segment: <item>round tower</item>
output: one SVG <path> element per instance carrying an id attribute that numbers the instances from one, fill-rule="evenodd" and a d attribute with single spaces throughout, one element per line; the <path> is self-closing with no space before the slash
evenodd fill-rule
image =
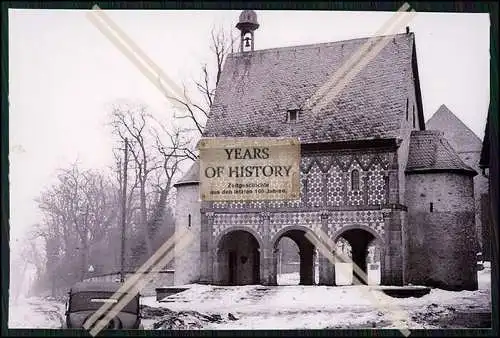
<path id="1" fill-rule="evenodd" d="M 199 192 L 199 163 L 197 160 L 187 172 L 174 186 L 176 190 L 175 229 L 176 233 L 181 233 L 185 231 L 191 231 L 194 236 L 193 241 L 182 249 L 182 251 L 177 250 L 177 247 L 174 248 L 175 258 L 174 285 L 182 285 L 197 282 L 200 277 L 200 264 L 201 254 L 200 247 L 201 225 L 201 215 L 200 210 L 201 204 Z"/>
<path id="2" fill-rule="evenodd" d="M 256 13 L 252 10 L 243 10 L 239 17 L 239 21 L 235 27 L 240 30 L 240 52 L 249 51 L 254 51 L 254 32 L 259 26 Z"/>
<path id="3" fill-rule="evenodd" d="M 440 131 L 414 131 L 411 135 L 409 156 L 406 171 L 406 183 L 405 198 L 408 209 L 408 226 L 405 230 L 406 254 L 406 282 L 416 285 L 425 285 L 450 290 L 474 290 L 478 288 L 476 264 L 476 253 L 477 249 L 475 224 L 473 177 L 478 174 L 462 161 Z"/>

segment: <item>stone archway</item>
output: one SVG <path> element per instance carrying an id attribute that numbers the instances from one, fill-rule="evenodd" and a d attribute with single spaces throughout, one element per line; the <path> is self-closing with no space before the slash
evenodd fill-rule
<path id="1" fill-rule="evenodd" d="M 239 285 L 258 284 L 260 281 L 260 245 L 258 239 L 249 231 L 245 229 L 233 229 L 220 236 L 216 246 L 215 283 L 221 285 Z"/>
<path id="2" fill-rule="evenodd" d="M 353 284 L 368 284 L 368 266 L 367 262 L 369 253 L 369 248 L 374 246 L 378 247 L 378 253 L 379 257 L 383 247 L 383 241 L 379 234 L 370 228 L 362 225 L 352 225 L 343 228 L 335 234 L 333 239 L 336 244 L 342 240 L 348 243 L 349 247 L 349 257 L 352 261 L 353 265 L 352 269 L 353 279 Z M 336 258 L 336 265 L 346 263 L 340 258 Z M 342 273 L 335 267 L 333 279 L 336 278 L 335 274 Z M 357 266 L 361 273 L 359 273 L 353 266 Z"/>
<path id="3" fill-rule="evenodd" d="M 298 248 L 299 258 L 299 285 L 315 285 L 315 268 L 316 248 L 305 236 L 309 229 L 299 226 L 293 226 L 291 227 L 287 227 L 283 229 L 275 235 L 272 241 L 273 251 L 273 277 L 277 276 L 278 269 L 279 243 L 285 237 L 289 238 L 295 243 Z M 278 281 L 275 277 L 274 281 Z"/>

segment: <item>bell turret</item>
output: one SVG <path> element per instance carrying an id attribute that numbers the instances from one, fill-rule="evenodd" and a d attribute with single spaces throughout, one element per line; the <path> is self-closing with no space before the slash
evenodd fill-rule
<path id="1" fill-rule="evenodd" d="M 240 52 L 249 51 L 254 51 L 254 32 L 259 26 L 256 13 L 252 10 L 245 10 L 240 14 L 239 21 L 235 27 L 241 31 L 240 40 Z"/>

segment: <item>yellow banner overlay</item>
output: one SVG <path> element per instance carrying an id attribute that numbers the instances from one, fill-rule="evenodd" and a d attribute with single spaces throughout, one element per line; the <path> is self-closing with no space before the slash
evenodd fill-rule
<path id="1" fill-rule="evenodd" d="M 254 137 L 250 138 L 202 138 L 198 144 L 200 160 L 200 183 L 201 199 L 205 201 L 252 201 L 275 200 L 296 200 L 300 198 L 300 141 L 296 138 L 275 138 Z"/>

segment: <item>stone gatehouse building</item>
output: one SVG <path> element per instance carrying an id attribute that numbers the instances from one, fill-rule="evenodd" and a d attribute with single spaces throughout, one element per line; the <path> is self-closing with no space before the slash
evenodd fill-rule
<path id="1" fill-rule="evenodd" d="M 254 30 L 258 28 L 256 13 L 243 10 L 238 27 L 241 31 L 241 50 L 227 56 L 204 133 L 205 137 L 297 136 L 301 143 L 301 195 L 298 201 L 220 202 L 201 201 L 199 190 L 199 166 L 196 162 L 177 184 L 176 230 L 188 229 L 195 234 L 196 241 L 186 249 L 176 254 L 174 280 L 176 285 L 196 282 L 231 285 L 254 284 L 273 285 L 277 283 L 278 244 L 281 238 L 288 237 L 296 243 L 300 252 L 300 284 L 335 285 L 335 265 L 318 253 L 313 244 L 305 237 L 306 231 L 321 229 L 335 242 L 342 238 L 349 242 L 353 261 L 366 272 L 367 247 L 376 242 L 380 249 L 381 285 L 428 285 L 451 289 L 477 289 L 473 177 L 478 174 L 463 162 L 440 131 L 427 131 L 424 124 L 414 33 L 408 32 L 390 36 L 388 42 L 319 113 L 315 114 L 305 104 L 362 45 L 368 42 L 369 38 L 254 51 Z M 313 268 L 317 258 L 318 272 Z"/>

